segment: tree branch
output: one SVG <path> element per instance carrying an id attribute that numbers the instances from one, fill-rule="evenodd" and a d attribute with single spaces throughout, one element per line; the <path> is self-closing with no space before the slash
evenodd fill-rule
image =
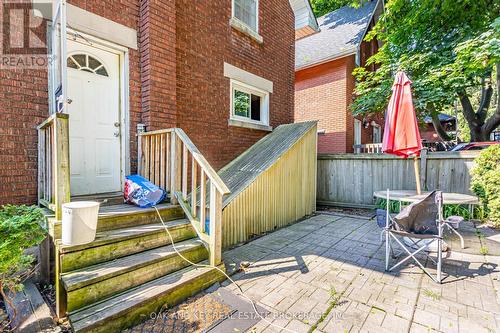
<path id="1" fill-rule="evenodd" d="M 466 120 L 469 124 L 474 126 L 478 126 L 476 115 L 474 111 L 471 103 L 470 100 L 465 91 L 461 91 L 457 93 L 462 106 L 462 111 Z"/>
<path id="2" fill-rule="evenodd" d="M 431 114 L 432 123 L 436 132 L 443 141 L 449 141 L 453 139 L 448 135 L 446 131 L 443 127 L 439 119 L 439 113 L 435 111 L 434 110 Z"/>
<path id="3" fill-rule="evenodd" d="M 490 83 L 488 86 L 486 89 L 482 89 L 482 93 L 481 102 L 478 109 L 477 114 L 476 112 L 477 119 L 481 125 L 484 124 L 485 118 L 486 120 L 487 113 L 491 100 L 493 92 L 493 89 Z"/>
<path id="4" fill-rule="evenodd" d="M 486 136 L 489 136 L 493 130 L 495 130 L 499 125 L 500 127 L 500 64 L 496 64 L 496 68 L 497 76 L 496 74 L 497 102 L 497 106 L 495 112 L 486 122 L 482 127 L 484 132 Z"/>

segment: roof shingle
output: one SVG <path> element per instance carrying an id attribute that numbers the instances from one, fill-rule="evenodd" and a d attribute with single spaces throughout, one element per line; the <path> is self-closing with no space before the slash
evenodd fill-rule
<path id="1" fill-rule="evenodd" d="M 358 8 L 346 6 L 318 18 L 318 23 L 320 27 L 320 32 L 299 40 L 296 42 L 295 53 L 295 68 L 298 69 L 328 60 L 337 57 L 355 53 L 362 39 L 377 4 L 377 0 L 373 0 Z"/>

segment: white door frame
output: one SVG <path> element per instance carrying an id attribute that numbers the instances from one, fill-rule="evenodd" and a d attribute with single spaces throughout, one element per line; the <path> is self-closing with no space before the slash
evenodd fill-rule
<path id="1" fill-rule="evenodd" d="M 119 59 L 119 71 L 120 77 L 119 88 L 120 136 L 120 179 L 121 189 L 123 190 L 125 174 L 126 175 L 130 174 L 130 120 L 129 97 L 129 52 L 128 48 L 103 40 L 98 38 L 75 30 L 68 27 L 67 30 L 67 38 L 86 43 L 93 47 L 101 49 L 118 55 Z M 51 86 L 50 78 L 49 80 L 49 90 Z M 71 98 L 71 96 L 66 97 Z"/>

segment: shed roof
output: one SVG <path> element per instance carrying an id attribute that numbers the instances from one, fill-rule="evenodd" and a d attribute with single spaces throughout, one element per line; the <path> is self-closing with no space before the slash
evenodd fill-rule
<path id="1" fill-rule="evenodd" d="M 231 192 L 231 193 L 223 198 L 223 208 L 235 197 L 251 184 L 257 177 L 269 168 L 289 149 L 305 134 L 316 125 L 316 121 L 310 121 L 301 123 L 287 124 L 278 126 L 273 132 L 264 137 L 227 165 L 221 169 L 218 173 Z"/>

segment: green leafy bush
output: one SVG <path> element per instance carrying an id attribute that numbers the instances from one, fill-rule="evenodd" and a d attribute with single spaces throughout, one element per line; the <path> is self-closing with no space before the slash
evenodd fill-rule
<path id="1" fill-rule="evenodd" d="M 482 151 L 479 156 L 475 159 L 475 163 L 471 171 L 471 189 L 480 199 L 484 206 L 489 222 L 498 227 L 500 226 L 500 145 L 493 145 Z"/>
<path id="2" fill-rule="evenodd" d="M 40 209 L 34 206 L 25 206 L 5 205 L 0 208 L 0 293 L 6 302 L 12 305 L 6 291 L 17 291 L 22 289 L 22 282 L 32 272 L 33 256 L 26 254 L 26 249 L 39 244 L 45 237 L 45 232 L 42 226 L 44 221 L 44 217 Z"/>

